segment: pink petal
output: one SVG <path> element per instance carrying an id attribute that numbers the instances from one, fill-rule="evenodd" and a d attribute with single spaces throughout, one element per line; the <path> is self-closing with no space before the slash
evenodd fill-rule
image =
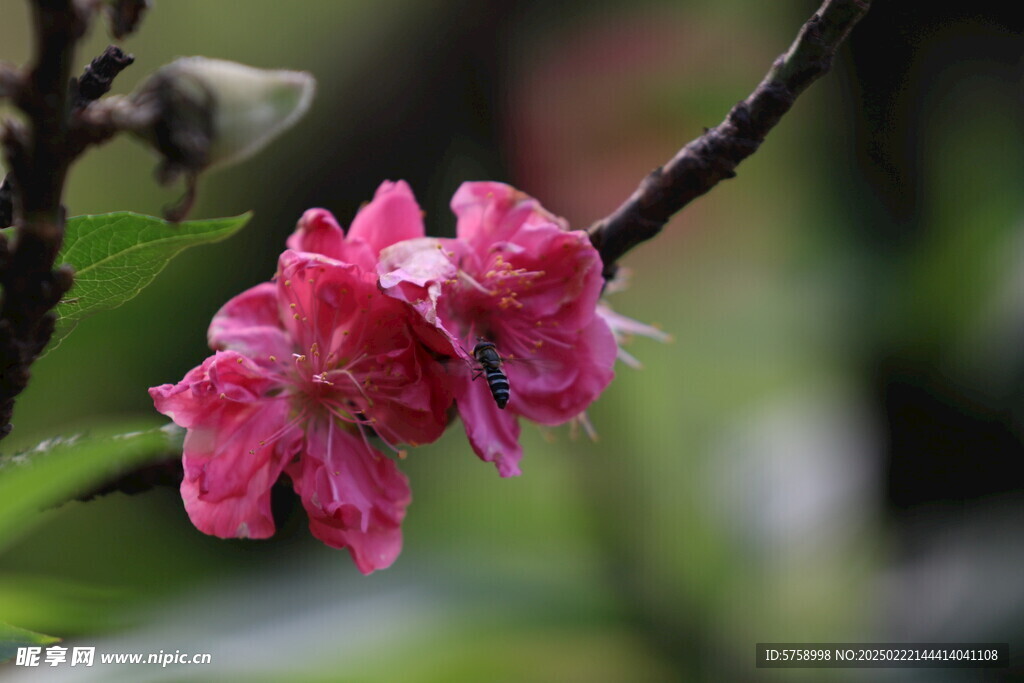
<path id="1" fill-rule="evenodd" d="M 458 239 L 464 240 L 479 250 L 485 249 L 494 242 L 507 240 L 524 225 L 553 224 L 563 229 L 567 228 L 565 221 L 547 211 L 533 198 L 504 183 L 484 181 L 463 183 L 453 196 L 451 208 L 458 218 L 456 235 Z"/>
<path id="2" fill-rule="evenodd" d="M 435 238 L 418 238 L 395 243 L 382 250 L 376 269 L 380 277 L 381 287 L 386 290 L 405 282 L 419 287 L 426 287 L 430 284 L 447 281 L 457 274 L 457 269 L 450 256 L 445 251 L 446 240 Z"/>
<path id="3" fill-rule="evenodd" d="M 300 461 L 289 466 L 288 472 L 310 518 L 310 532 L 328 545 L 338 548 L 348 548 L 359 570 L 365 574 L 390 566 L 400 553 L 402 542 L 400 526 L 411 498 L 408 482 L 392 461 L 368 446 L 358 437 L 329 421 L 316 421 L 308 430 L 305 451 Z"/>
<path id="4" fill-rule="evenodd" d="M 357 265 L 366 270 L 374 270 L 379 252 L 398 241 L 424 237 L 422 212 L 406 182 L 402 181 L 394 182 L 384 181 L 376 192 L 374 199 L 361 209 L 355 218 L 346 236 L 332 214 L 324 209 L 309 209 L 298 222 L 297 231 L 288 239 L 287 246 L 293 250 L 315 253 L 340 261 Z"/>
<path id="5" fill-rule="evenodd" d="M 548 425 L 562 424 L 585 410 L 608 386 L 614 375 L 613 367 L 617 351 L 614 336 L 602 318 L 595 316 L 587 327 L 573 335 L 571 345 L 548 343 L 532 356 L 539 360 L 509 361 L 504 366 L 509 379 L 513 399 L 507 408 L 531 420 Z"/>
<path id="6" fill-rule="evenodd" d="M 441 355 L 462 355 L 466 360 L 471 359 L 459 346 L 456 330 L 447 329 L 438 313 L 440 297 L 445 283 L 456 277 L 458 271 L 452 259 L 458 256 L 447 251 L 446 245 L 454 240 L 441 240 L 434 238 L 422 238 L 400 242 L 381 251 L 378 269 L 380 287 L 388 296 L 407 303 L 421 320 L 413 321 L 417 334 L 428 347 Z"/>
<path id="7" fill-rule="evenodd" d="M 235 537 L 266 538 L 274 533 L 274 525 L 270 507 L 270 489 L 286 463 L 298 450 L 301 434 L 298 427 L 288 424 L 289 408 L 286 402 L 270 397 L 279 385 L 261 367 L 236 353 L 228 351 L 217 353 L 187 375 L 178 385 L 166 385 L 149 389 L 157 409 L 187 429 L 183 455 L 184 475 L 181 490 L 186 509 L 195 526 L 203 532 L 224 538 Z"/>
<path id="8" fill-rule="evenodd" d="M 366 317 L 365 302 L 374 300 L 376 278 L 355 265 L 338 261 L 314 254 L 287 250 L 280 256 L 277 280 L 278 307 L 286 330 L 300 354 L 311 354 L 313 345 L 317 343 L 317 351 L 324 356 L 337 351 L 339 345 L 346 342 L 345 337 L 362 325 L 362 319 Z"/>
<path id="9" fill-rule="evenodd" d="M 403 181 L 392 182 L 386 181 L 379 186 L 372 201 L 362 208 L 354 219 L 349 231 L 348 241 L 366 244 L 375 259 L 381 250 L 400 241 L 418 238 L 422 238 L 425 234 L 421 209 L 407 183 Z"/>
<path id="10" fill-rule="evenodd" d="M 521 472 L 518 463 L 522 457 L 522 449 L 518 441 L 520 430 L 517 418 L 513 412 L 498 408 L 484 379 L 472 381 L 467 373 L 458 385 L 456 402 L 467 436 L 474 451 L 482 460 L 495 463 L 501 477 L 518 476 Z M 515 400 L 515 389 L 512 388 L 512 400 Z"/>
<path id="11" fill-rule="evenodd" d="M 555 322 L 560 328 L 579 329 L 589 324 L 604 283 L 601 274 L 601 258 L 583 230 L 563 231 L 550 224 L 520 229 L 513 238 L 517 251 L 506 256 L 513 267 L 539 273 L 518 291 L 516 314 L 530 322 L 545 320 Z"/>
<path id="12" fill-rule="evenodd" d="M 345 261 L 344 232 L 331 212 L 321 208 L 314 208 L 306 211 L 300 219 L 295 232 L 288 238 L 286 243 L 289 248 L 299 251 L 318 253 L 328 257 Z"/>
<path id="13" fill-rule="evenodd" d="M 374 404 L 365 410 L 365 414 L 372 419 L 377 433 L 391 443 L 406 443 L 414 446 L 433 442 L 442 435 L 448 424 L 448 409 L 452 402 L 451 389 L 443 369 L 420 345 L 410 334 L 406 341 L 407 345 L 368 361 L 358 368 L 370 383 L 369 394 Z"/>
<path id="14" fill-rule="evenodd" d="M 238 351 L 262 365 L 272 365 L 278 359 L 288 359 L 292 352 L 291 343 L 281 325 L 277 301 L 277 286 L 273 283 L 263 283 L 252 288 L 231 299 L 215 314 L 208 332 L 209 343 L 212 349 Z"/>

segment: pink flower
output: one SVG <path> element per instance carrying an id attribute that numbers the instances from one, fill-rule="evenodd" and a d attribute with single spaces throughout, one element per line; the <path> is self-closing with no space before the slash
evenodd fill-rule
<path id="1" fill-rule="evenodd" d="M 453 392 L 472 447 L 483 460 L 494 462 L 503 477 L 520 474 L 519 416 L 547 425 L 561 424 L 580 414 L 610 383 L 617 346 L 606 321 L 594 313 L 603 282 L 600 257 L 583 231 L 568 231 L 564 222 L 543 209 L 537 201 L 500 182 L 463 183 L 451 202 L 457 218 L 457 239 L 415 239 L 395 244 L 381 251 L 378 267 L 381 287 L 390 295 L 411 305 L 429 328 L 423 338 L 433 349 L 462 359 L 464 367 L 452 374 Z M 499 409 L 485 381 L 474 382 L 469 368 L 477 365 L 471 354 L 478 339 L 492 341 L 503 359 L 512 395 L 505 410 Z"/>
<path id="2" fill-rule="evenodd" d="M 427 353 L 412 332 L 408 307 L 378 291 L 376 274 L 363 268 L 389 240 L 372 223 L 404 203 L 405 184 L 385 185 L 357 219 L 347 240 L 328 213 L 318 209 L 307 212 L 291 242 L 302 247 L 320 240 L 319 248 L 356 261 L 349 264 L 320 254 L 286 251 L 280 258 L 276 282 L 258 285 L 229 301 L 213 319 L 209 333 L 210 345 L 218 351 L 176 385 L 167 384 L 149 389 L 157 409 L 188 430 L 184 445 L 182 494 L 189 517 L 200 531 L 221 537 L 266 538 L 275 532 L 270 506 L 270 488 L 283 472 L 287 473 L 309 516 L 312 534 L 330 546 L 347 548 L 363 574 L 389 566 L 401 551 L 401 523 L 411 498 L 407 481 L 391 460 L 369 445 L 366 432 L 371 429 L 386 443 L 427 443 L 439 437 L 446 426 L 451 397 L 445 385 L 444 371 Z M 398 227 L 413 227 L 410 220 Z"/>

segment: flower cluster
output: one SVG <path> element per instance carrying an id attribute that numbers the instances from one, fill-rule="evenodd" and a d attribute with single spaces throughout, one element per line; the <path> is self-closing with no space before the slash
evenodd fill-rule
<path id="1" fill-rule="evenodd" d="M 401 549 L 401 524 L 411 497 L 408 482 L 394 462 L 373 445 L 374 438 L 391 450 L 435 441 L 447 427 L 454 403 L 475 453 L 505 476 L 520 474 L 519 417 L 552 426 L 580 416 L 610 382 L 618 347 L 606 311 L 597 305 L 603 284 L 600 258 L 583 231 L 573 231 L 533 199 L 508 186 L 491 182 L 465 183 L 451 200 L 458 232 L 454 239 L 426 238 L 420 208 L 405 182 L 384 183 L 345 233 L 326 209 L 306 211 L 279 260 L 276 277 L 233 298 L 214 316 L 208 341 L 215 353 L 178 382 L 149 389 L 157 409 L 186 429 L 181 490 L 188 516 L 201 531 L 221 537 L 266 538 L 275 532 L 270 505 L 271 486 L 286 473 L 307 512 L 312 534 L 332 547 L 347 548 L 362 573 L 390 566 Z M 472 350 L 481 341 L 488 341 L 504 361 L 496 365 L 511 394 L 500 408 L 486 381 L 475 381 L 484 369 Z"/>

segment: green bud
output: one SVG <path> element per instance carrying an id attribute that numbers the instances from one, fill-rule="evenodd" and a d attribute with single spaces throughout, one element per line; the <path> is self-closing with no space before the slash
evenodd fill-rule
<path id="1" fill-rule="evenodd" d="M 309 108 L 315 89 L 315 80 L 309 73 L 283 70 L 263 70 L 232 62 L 202 57 L 179 58 L 163 67 L 143 82 L 129 98 L 134 112 L 127 128 L 154 146 L 165 159 L 160 174 L 162 180 L 169 180 L 183 172 L 192 175 L 211 167 L 227 165 L 250 157 L 298 120 Z"/>

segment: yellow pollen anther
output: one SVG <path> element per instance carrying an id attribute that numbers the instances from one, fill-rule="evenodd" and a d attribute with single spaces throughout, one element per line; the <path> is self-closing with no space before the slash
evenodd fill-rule
<path id="1" fill-rule="evenodd" d="M 227 394 L 222 392 L 219 397 L 221 399 L 227 399 Z"/>
<path id="2" fill-rule="evenodd" d="M 242 364 L 243 362 L 243 358 L 239 358 L 235 360 L 238 364 Z"/>
<path id="3" fill-rule="evenodd" d="M 510 307 L 514 306 L 518 308 L 522 308 L 523 304 L 515 300 L 514 296 L 506 296 L 501 299 L 498 306 L 502 309 L 507 309 Z"/>
<path id="4" fill-rule="evenodd" d="M 291 309 L 295 309 L 297 308 L 297 304 L 293 302 L 289 304 L 289 305 Z"/>
<path id="5" fill-rule="evenodd" d="M 272 362 L 276 362 L 277 360 L 276 356 L 270 354 L 269 359 Z"/>
<path id="6" fill-rule="evenodd" d="M 285 280 L 284 284 L 287 288 L 287 286 L 291 286 L 291 280 L 289 279 L 287 280 Z"/>
<path id="7" fill-rule="evenodd" d="M 294 312 L 293 317 L 296 320 L 300 320 L 301 318 L 300 314 Z"/>

